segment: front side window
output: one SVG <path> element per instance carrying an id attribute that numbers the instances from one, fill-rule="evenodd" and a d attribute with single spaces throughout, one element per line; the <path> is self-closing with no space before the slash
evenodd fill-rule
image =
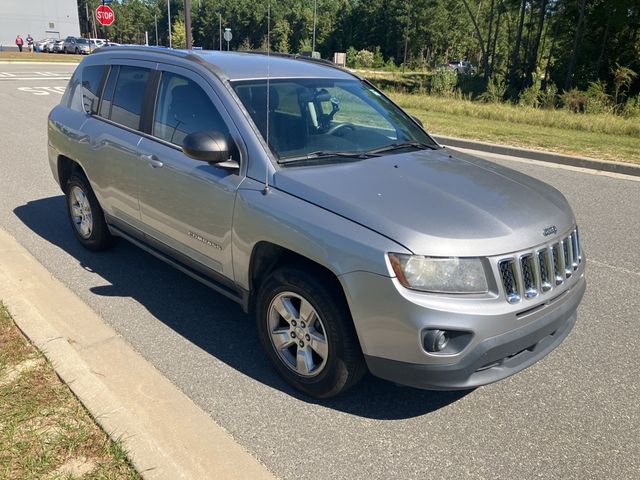
<path id="1" fill-rule="evenodd" d="M 118 77 L 116 81 L 111 108 L 110 119 L 119 124 L 134 129 L 139 130 L 145 90 L 150 74 L 149 69 L 145 68 L 129 66 L 120 66 Z"/>
<path id="2" fill-rule="evenodd" d="M 193 81 L 185 77 L 165 71 L 161 78 L 155 111 L 153 126 L 153 135 L 161 139 L 176 145 L 182 145 L 183 139 L 191 133 L 207 131 L 218 131 L 228 136 L 228 130 L 218 111 L 202 88 Z"/>
<path id="3" fill-rule="evenodd" d="M 393 150 L 400 145 L 409 145 L 413 148 L 436 148 L 436 144 L 408 116 L 366 83 L 356 80 L 306 79 L 270 80 L 268 98 L 266 79 L 234 82 L 233 87 L 261 134 L 279 161 L 317 157 L 329 157 L 333 153 L 344 156 L 357 156 L 380 149 Z"/>

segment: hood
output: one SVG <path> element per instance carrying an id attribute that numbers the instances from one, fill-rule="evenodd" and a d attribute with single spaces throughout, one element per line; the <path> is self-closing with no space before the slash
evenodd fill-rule
<path id="1" fill-rule="evenodd" d="M 499 255 L 529 248 L 562 236 L 574 223 L 573 213 L 564 196 L 551 186 L 515 171 L 467 154 L 441 149 L 380 156 L 359 161 L 325 165 L 281 168 L 274 175 L 273 186 L 369 228 L 395 241 L 414 253 L 435 256 L 484 256 Z M 543 230 L 556 225 L 557 235 L 544 237 Z"/>

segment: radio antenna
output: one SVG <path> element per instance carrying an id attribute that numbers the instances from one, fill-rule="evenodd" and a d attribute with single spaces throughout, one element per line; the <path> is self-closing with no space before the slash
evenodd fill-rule
<path id="1" fill-rule="evenodd" d="M 270 45 L 270 10 L 271 0 L 268 1 L 267 22 L 267 67 L 266 90 L 266 140 L 267 148 L 270 149 L 269 143 L 270 119 Z M 269 183 L 268 179 L 269 175 L 269 168 L 265 168 L 265 184 L 263 194 L 267 194 L 269 191 Z"/>

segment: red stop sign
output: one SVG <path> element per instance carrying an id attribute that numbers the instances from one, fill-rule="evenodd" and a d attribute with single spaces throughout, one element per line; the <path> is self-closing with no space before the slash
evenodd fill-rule
<path id="1" fill-rule="evenodd" d="M 96 18 L 99 23 L 103 25 L 108 26 L 112 24 L 115 20 L 115 16 L 113 10 L 107 5 L 99 5 L 96 10 Z"/>

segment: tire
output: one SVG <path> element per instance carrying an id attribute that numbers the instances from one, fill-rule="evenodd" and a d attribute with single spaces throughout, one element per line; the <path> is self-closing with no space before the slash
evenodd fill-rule
<path id="1" fill-rule="evenodd" d="M 275 271 L 265 280 L 258 293 L 256 301 L 256 317 L 259 339 L 271 363 L 285 381 L 295 388 L 313 397 L 326 398 L 334 396 L 348 389 L 360 380 L 367 370 L 348 307 L 343 294 L 334 280 L 312 270 L 308 271 L 287 267 Z M 279 312 L 284 312 L 288 319 Z"/>
<path id="2" fill-rule="evenodd" d="M 95 251 L 103 250 L 113 245 L 113 238 L 106 224 L 103 212 L 85 175 L 77 172 L 72 174 L 67 183 L 65 191 L 68 217 L 73 231 L 77 239 L 85 248 Z"/>

